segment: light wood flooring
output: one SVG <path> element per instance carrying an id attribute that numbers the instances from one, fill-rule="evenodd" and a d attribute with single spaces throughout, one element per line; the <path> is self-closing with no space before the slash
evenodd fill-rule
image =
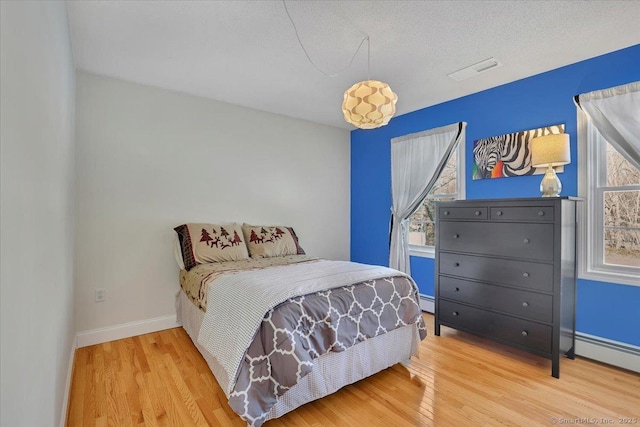
<path id="1" fill-rule="evenodd" d="M 623 425 L 622 418 L 632 425 L 640 425 L 640 375 L 581 358 L 561 360 L 560 380 L 550 377 L 550 361 L 444 327 L 441 338 L 433 335 L 433 316 L 424 314 L 430 335 L 421 343 L 419 359 L 413 359 L 410 367 L 396 365 L 324 398 L 305 405 L 282 417 L 265 423 L 265 427 L 288 426 L 488 426 L 496 425 L 531 426 L 606 424 Z M 221 390 L 206 363 L 182 328 L 168 330 L 83 348 L 76 351 L 67 426 L 246 426 L 244 422 L 231 411 Z"/>

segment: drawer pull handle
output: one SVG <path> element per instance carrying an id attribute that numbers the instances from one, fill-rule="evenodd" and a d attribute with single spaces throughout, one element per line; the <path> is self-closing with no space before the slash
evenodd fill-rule
<path id="1" fill-rule="evenodd" d="M 528 238 L 526 238 L 522 241 L 526 244 L 530 243 L 530 239 Z"/>
<path id="2" fill-rule="evenodd" d="M 521 335 L 525 337 L 528 336 L 528 332 L 525 330 L 524 329 L 521 333 Z"/>
<path id="3" fill-rule="evenodd" d="M 480 216 L 481 215 L 481 211 L 475 211 L 475 213 L 473 213 L 477 216 Z"/>
<path id="4" fill-rule="evenodd" d="M 527 303 L 526 301 L 522 303 L 523 308 L 524 307 L 528 307 L 529 306 L 528 301 Z"/>
<path id="5" fill-rule="evenodd" d="M 523 275 L 524 278 L 529 277 L 529 273 L 528 272 L 524 272 Z"/>
<path id="6" fill-rule="evenodd" d="M 459 238 L 459 235 L 458 234 L 454 234 L 453 237 L 455 239 Z"/>
<path id="7" fill-rule="evenodd" d="M 544 216 L 545 214 L 545 212 L 543 211 L 538 211 L 538 216 Z"/>
<path id="8" fill-rule="evenodd" d="M 460 263 L 459 262 L 455 262 L 454 265 L 455 267 L 459 267 L 460 265 Z"/>
<path id="9" fill-rule="evenodd" d="M 496 214 L 498 216 L 502 216 L 503 214 L 503 212 L 501 211 L 497 211 Z"/>
<path id="10" fill-rule="evenodd" d="M 456 311 L 455 310 L 452 314 L 454 315 L 452 316 L 457 316 L 460 314 Z"/>
<path id="11" fill-rule="evenodd" d="M 455 292 L 459 292 L 460 289 L 457 287 L 455 288 Z"/>
<path id="12" fill-rule="evenodd" d="M 449 211 L 445 211 L 447 210 L 443 211 L 443 213 L 446 217 L 447 216 L 449 215 Z"/>

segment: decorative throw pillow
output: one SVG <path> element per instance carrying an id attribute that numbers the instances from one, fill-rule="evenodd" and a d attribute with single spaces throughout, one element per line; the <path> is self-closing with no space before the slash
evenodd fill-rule
<path id="1" fill-rule="evenodd" d="M 212 224 L 198 224 L 191 223 L 178 226 L 174 229 L 177 233 L 180 244 L 185 269 L 189 270 L 198 264 L 214 262 L 234 261 L 248 259 L 249 255 L 242 234 L 242 230 L 240 224 L 226 224 L 222 225 Z"/>
<path id="2" fill-rule="evenodd" d="M 292 227 L 276 226 L 255 226 L 243 224 L 242 229 L 251 258 L 264 258 L 300 254 L 305 254 L 304 250 L 300 247 L 297 236 Z"/>

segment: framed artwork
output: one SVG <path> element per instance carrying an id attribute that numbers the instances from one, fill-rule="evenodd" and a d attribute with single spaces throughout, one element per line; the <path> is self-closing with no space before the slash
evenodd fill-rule
<path id="1" fill-rule="evenodd" d="M 473 151 L 474 158 L 473 175 L 474 180 L 532 175 L 545 173 L 545 168 L 535 168 L 531 166 L 531 157 L 530 144 L 532 139 L 539 136 L 564 133 L 565 124 L 550 126 L 497 136 L 475 140 Z M 563 167 L 555 167 L 557 173 L 563 172 Z"/>

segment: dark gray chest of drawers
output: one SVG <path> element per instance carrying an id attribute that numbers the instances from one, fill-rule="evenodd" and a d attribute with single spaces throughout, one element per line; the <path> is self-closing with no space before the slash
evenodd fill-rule
<path id="1" fill-rule="evenodd" d="M 577 198 L 552 198 L 470 200 L 438 203 L 436 207 L 436 245 L 435 268 L 436 281 L 435 320 L 435 334 L 439 336 L 442 325 L 491 339 L 552 360 L 552 376 L 559 378 L 559 359 L 562 354 L 574 359 L 575 339 L 575 296 L 576 282 L 575 241 Z"/>

